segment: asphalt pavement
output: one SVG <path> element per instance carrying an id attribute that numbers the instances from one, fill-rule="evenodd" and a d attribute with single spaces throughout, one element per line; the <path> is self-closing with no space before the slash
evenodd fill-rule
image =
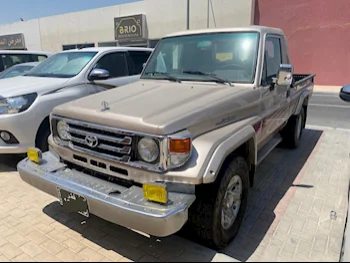
<path id="1" fill-rule="evenodd" d="M 338 93 L 322 92 L 314 92 L 312 97 L 309 103 L 308 116 L 307 124 L 315 126 L 322 126 L 334 128 L 350 129 L 350 103 L 345 102 L 340 99 Z"/>

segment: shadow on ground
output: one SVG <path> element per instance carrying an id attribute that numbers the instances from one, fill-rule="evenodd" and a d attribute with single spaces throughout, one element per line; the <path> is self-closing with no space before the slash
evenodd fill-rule
<path id="1" fill-rule="evenodd" d="M 322 131 L 305 129 L 299 149 L 291 150 L 280 148 L 275 149 L 258 167 L 255 185 L 250 191 L 248 205 L 244 221 L 236 238 L 222 253 L 241 261 L 247 261 L 258 247 L 275 219 L 275 209 L 286 193 L 292 187 L 302 187 L 306 189 L 312 189 L 312 185 L 293 184 L 296 178 L 312 153 L 322 134 Z M 150 238 L 110 223 L 96 217 L 92 217 L 87 220 L 75 214 L 64 214 L 58 202 L 51 204 L 44 208 L 44 213 L 71 229 L 77 232 L 95 244 L 109 251 L 113 251 L 134 261 L 154 260 L 169 261 L 195 261 L 208 262 L 212 261 L 217 252 L 195 243 L 197 241 L 183 231 L 178 235 L 160 239 Z"/>
<path id="2" fill-rule="evenodd" d="M 167 238 L 160 239 L 141 234 L 108 222 L 93 215 L 88 219 L 76 214 L 65 214 L 57 201 L 44 208 L 44 213 L 48 215 L 54 219 L 67 227 L 71 230 L 75 231 L 77 235 L 89 240 L 88 245 L 114 261 L 119 261 L 121 256 L 133 261 L 146 262 L 199 262 L 211 262 L 216 257 L 217 252 L 175 235 Z"/>

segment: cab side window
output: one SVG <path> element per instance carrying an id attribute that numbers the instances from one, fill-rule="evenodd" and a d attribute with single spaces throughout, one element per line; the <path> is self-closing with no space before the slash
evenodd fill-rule
<path id="1" fill-rule="evenodd" d="M 130 75 L 136 75 L 141 74 L 141 73 L 143 69 L 143 64 L 146 63 L 151 53 L 150 51 L 128 51 L 130 59 L 129 67 Z"/>
<path id="2" fill-rule="evenodd" d="M 36 55 L 36 54 L 34 55 L 33 53 L 31 61 L 36 62 L 40 62 L 44 61 L 47 57 L 46 55 Z"/>
<path id="3" fill-rule="evenodd" d="M 268 85 L 272 83 L 272 79 L 277 76 L 277 75 L 280 65 L 282 62 L 281 42 L 279 38 L 275 37 L 267 37 L 265 45 L 265 51 L 264 62 L 263 73 L 262 84 L 264 85 Z"/>
<path id="4" fill-rule="evenodd" d="M 113 53 L 107 54 L 100 59 L 96 64 L 94 68 L 97 69 L 103 69 L 108 71 L 110 75 L 110 78 L 115 78 L 119 77 L 128 76 L 128 71 L 126 59 L 125 52 L 117 52 Z"/>

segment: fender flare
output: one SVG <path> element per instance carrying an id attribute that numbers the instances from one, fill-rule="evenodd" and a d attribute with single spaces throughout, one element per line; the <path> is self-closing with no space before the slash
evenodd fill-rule
<path id="1" fill-rule="evenodd" d="M 298 102 L 294 111 L 294 114 L 292 115 L 298 115 L 301 111 L 302 107 L 304 104 L 305 99 L 309 97 L 310 93 L 310 91 L 308 90 L 306 90 L 302 92 L 299 97 Z"/>
<path id="2" fill-rule="evenodd" d="M 257 149 L 256 134 L 253 126 L 249 125 L 240 130 L 229 137 L 219 144 L 212 155 L 203 176 L 203 183 L 206 184 L 211 183 L 215 181 L 226 158 L 233 152 L 245 143 L 249 142 L 249 160 L 251 165 L 256 165 L 257 161 Z"/>

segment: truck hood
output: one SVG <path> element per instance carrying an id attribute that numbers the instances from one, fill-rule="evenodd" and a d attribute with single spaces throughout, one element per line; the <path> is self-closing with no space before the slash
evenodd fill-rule
<path id="1" fill-rule="evenodd" d="M 137 82 L 70 102 L 54 108 L 53 113 L 56 115 L 103 125 L 139 132 L 161 135 L 171 134 L 183 129 L 201 122 L 211 116 L 226 114 L 222 109 L 233 108 L 225 106 L 225 101 L 233 106 L 232 97 L 239 93 L 253 89 L 248 89 L 244 87 L 233 86 L 211 83 L 172 83 L 164 81 L 145 81 L 141 80 Z M 109 110 L 103 111 L 103 102 L 108 102 Z"/>
<path id="2" fill-rule="evenodd" d="M 37 92 L 35 93 L 41 94 L 56 89 L 61 88 L 65 86 L 69 79 L 55 78 L 33 77 L 20 76 L 12 78 L 4 79 L 0 79 L 0 97 L 12 97 Z"/>

